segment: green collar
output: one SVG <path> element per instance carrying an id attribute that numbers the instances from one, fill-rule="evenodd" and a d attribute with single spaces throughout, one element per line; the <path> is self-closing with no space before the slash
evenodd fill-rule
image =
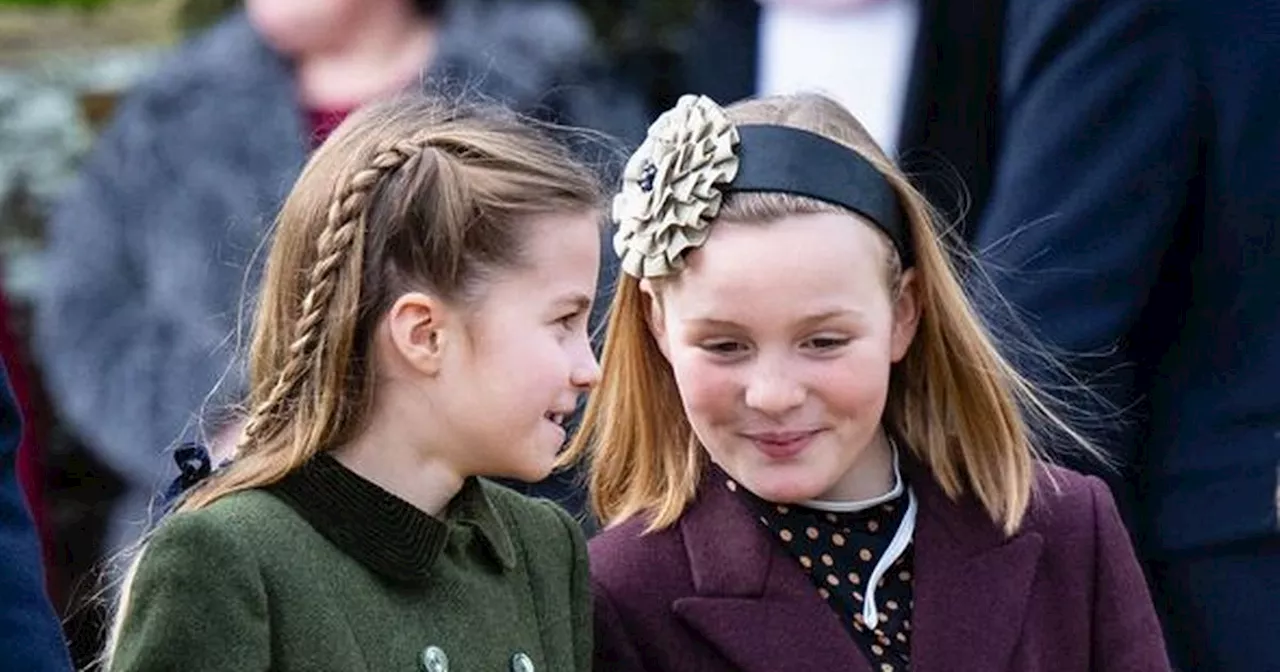
<path id="1" fill-rule="evenodd" d="M 432 566 L 446 545 L 451 530 L 469 527 L 494 560 L 503 570 L 515 567 L 515 551 L 508 531 L 486 494 L 484 485 L 476 478 L 468 478 L 460 491 L 449 504 L 443 520 L 433 517 L 346 468 L 331 456 L 322 453 L 268 489 L 279 496 L 323 536 L 341 550 L 377 573 L 400 582 L 421 583 L 429 578 Z"/>

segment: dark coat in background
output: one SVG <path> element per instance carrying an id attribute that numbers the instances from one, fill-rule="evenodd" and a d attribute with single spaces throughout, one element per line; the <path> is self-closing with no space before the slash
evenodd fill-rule
<path id="1" fill-rule="evenodd" d="M 71 672 L 71 662 L 60 624 L 44 591 L 44 581 L 39 540 L 17 479 L 15 462 L 22 433 L 22 418 L 9 386 L 7 373 L 0 364 L 0 669 L 36 672 Z"/>
<path id="2" fill-rule="evenodd" d="M 1038 337 L 1055 350 L 1070 352 L 1071 374 L 1090 383 L 1123 418 L 1095 433 L 1103 447 L 1127 464 L 1123 480 L 1111 479 L 1118 495 L 1131 500 L 1129 516 L 1152 568 L 1157 601 L 1166 611 L 1171 643 L 1186 668 L 1211 672 L 1280 669 L 1280 614 L 1274 609 L 1280 590 L 1280 322 L 1276 288 L 1280 283 L 1280 78 L 1280 4 L 1238 0 L 1217 3 L 1057 0 L 1036 2 L 1008 15 L 1004 148 L 989 206 L 976 236 L 998 287 Z M 1091 415 L 1099 405 L 1085 397 L 1073 405 Z M 1035 372 L 1052 384 L 1062 381 L 1052 370 Z"/>

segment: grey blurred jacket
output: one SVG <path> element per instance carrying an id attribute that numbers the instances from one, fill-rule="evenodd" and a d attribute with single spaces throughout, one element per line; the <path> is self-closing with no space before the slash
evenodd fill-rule
<path id="1" fill-rule="evenodd" d="M 243 395 L 244 378 L 238 355 L 242 345 L 241 308 L 256 287 L 270 221 L 309 152 L 302 109 L 296 99 L 289 63 L 264 43 L 240 12 L 180 47 L 153 75 L 129 94 L 52 218 L 46 255 L 46 284 L 37 315 L 38 346 L 49 389 L 62 417 L 100 458 L 128 481 L 129 492 L 114 514 L 107 546 L 114 549 L 140 532 L 152 494 L 177 474 L 169 455 L 173 445 L 216 431 L 220 412 Z M 646 124 L 640 100 L 611 78 L 597 57 L 589 25 L 573 5 L 562 2 L 476 2 L 453 2 L 443 20 L 438 51 L 423 79 L 431 86 L 462 87 L 534 115 L 594 129 L 634 142 Z"/>

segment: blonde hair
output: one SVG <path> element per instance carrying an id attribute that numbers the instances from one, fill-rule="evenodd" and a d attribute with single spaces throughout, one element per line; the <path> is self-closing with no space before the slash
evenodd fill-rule
<path id="1" fill-rule="evenodd" d="M 816 94 L 748 99 L 725 109 L 734 124 L 775 124 L 808 130 L 850 147 L 877 168 L 897 193 L 911 234 L 921 315 L 916 337 L 904 358 L 892 370 L 884 421 L 889 430 L 902 438 L 914 456 L 928 466 L 946 494 L 953 499 L 970 492 L 1007 535 L 1018 530 L 1032 498 L 1036 452 L 1026 414 L 1065 433 L 1091 452 L 1088 442 L 1056 416 L 1034 387 L 1021 377 L 998 351 L 969 302 L 934 224 L 935 215 L 927 202 L 877 146 L 859 122 L 839 104 Z M 608 527 L 642 514 L 648 516 L 648 531 L 665 528 L 677 521 L 696 494 L 706 459 L 683 410 L 674 375 L 648 328 L 648 304 L 635 277 L 621 276 L 614 295 L 602 357 L 602 381 L 589 400 L 580 429 L 561 461 L 587 460 L 591 507 Z M 822 201 L 783 193 L 729 192 L 714 222 L 764 222 L 795 214 L 848 211 Z M 883 233 L 891 292 L 899 292 L 903 270 L 897 254 Z"/>
<path id="2" fill-rule="evenodd" d="M 528 216 L 551 213 L 589 212 L 601 207 L 604 193 L 596 173 L 581 162 L 545 127 L 498 106 L 452 104 L 417 95 L 378 102 L 353 114 L 313 153 L 279 212 L 263 279 L 249 353 L 249 416 L 233 462 L 186 492 L 175 511 L 197 511 L 235 492 L 267 486 L 287 476 L 318 453 L 351 440 L 367 421 L 374 394 L 372 332 L 382 317 L 402 293 L 423 288 L 443 300 L 463 305 L 481 298 L 489 273 L 523 265 Z M 136 562 L 127 572 L 106 654 L 113 651 Z"/>

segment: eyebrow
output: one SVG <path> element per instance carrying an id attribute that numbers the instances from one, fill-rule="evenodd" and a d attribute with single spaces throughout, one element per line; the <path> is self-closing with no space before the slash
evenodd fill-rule
<path id="1" fill-rule="evenodd" d="M 578 293 L 563 296 L 556 300 L 556 305 L 568 305 L 585 312 L 589 310 L 593 302 L 593 298 L 584 294 Z"/>
<path id="2" fill-rule="evenodd" d="M 861 319 L 864 315 L 861 311 L 846 309 L 831 309 L 807 316 L 800 321 L 800 326 L 805 327 L 825 322 L 832 319 L 843 318 Z M 707 317 L 695 317 L 688 320 L 692 324 L 714 328 L 731 329 L 742 328 L 741 324 L 733 321 Z"/>

